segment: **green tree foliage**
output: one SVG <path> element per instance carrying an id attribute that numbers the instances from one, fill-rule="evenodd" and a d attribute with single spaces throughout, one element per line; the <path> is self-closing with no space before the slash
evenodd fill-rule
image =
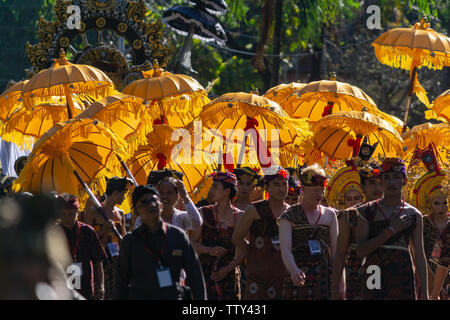
<path id="1" fill-rule="evenodd" d="M 24 69 L 29 68 L 31 65 L 26 56 L 25 46 L 27 42 L 34 43 L 38 42 L 37 29 L 39 19 L 41 15 L 48 19 L 52 19 L 53 13 L 53 6 L 57 0 L 0 0 L 0 74 L 0 91 L 4 90 L 9 80 L 13 80 L 18 81 L 25 78 L 25 74 Z"/>

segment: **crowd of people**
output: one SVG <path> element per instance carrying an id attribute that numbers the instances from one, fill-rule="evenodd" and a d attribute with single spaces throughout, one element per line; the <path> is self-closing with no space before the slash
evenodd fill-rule
<path id="1" fill-rule="evenodd" d="M 3 267 L 10 272 L 9 280 L 19 277 L 19 273 L 28 275 L 20 284 L 8 282 L 5 271 L 2 281 L 6 284 L 0 293 L 0 298 L 73 298 L 93 300 L 109 299 L 258 300 L 321 300 L 336 299 L 361 300 L 448 299 L 449 281 L 449 219 L 447 202 L 448 194 L 440 185 L 432 185 L 419 209 L 406 202 L 402 191 L 407 181 L 406 165 L 402 159 L 386 158 L 382 164 L 372 161 L 361 168 L 351 163 L 329 178 L 318 164 L 297 168 L 277 168 L 262 177 L 252 168 L 242 167 L 230 172 L 216 172 L 211 175 L 213 181 L 206 198 L 195 205 L 186 190 L 180 173 L 166 169 L 151 172 L 145 185 L 134 187 L 130 179 L 115 177 L 108 180 L 105 194 L 101 198 L 102 214 L 91 200 L 81 207 L 76 195 L 51 193 L 47 196 L 10 193 L 1 200 L 0 211 L 1 244 L 8 240 L 8 235 L 20 232 L 25 240 L 16 242 L 12 249 L 0 244 L 0 258 L 13 257 L 28 262 L 25 270 Z M 78 287 L 62 288 L 71 276 L 66 266 L 80 269 Z M 33 213 L 40 220 L 41 232 L 33 238 L 26 230 L 30 228 Z M 128 192 L 131 192 L 132 219 L 119 209 Z M 60 275 L 51 277 L 48 272 L 50 264 L 63 266 Z M 55 215 L 43 217 L 34 211 L 46 211 L 45 207 L 54 209 Z M 31 263 L 38 254 L 47 257 L 41 265 Z M 45 221 L 50 222 L 52 228 L 43 228 Z M 45 242 L 50 253 L 43 254 Z M 55 255 L 59 251 L 59 258 L 47 258 Z"/>

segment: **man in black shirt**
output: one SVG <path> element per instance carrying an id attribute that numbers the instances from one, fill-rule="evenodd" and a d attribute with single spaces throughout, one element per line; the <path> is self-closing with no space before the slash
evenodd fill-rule
<path id="1" fill-rule="evenodd" d="M 186 273 L 186 285 L 192 290 L 192 297 L 196 300 L 202 300 L 206 299 L 204 280 L 199 260 L 186 234 L 180 229 L 170 224 L 165 223 L 161 218 L 160 199 L 158 191 L 150 186 L 139 186 L 133 191 L 132 202 L 135 214 L 141 217 L 142 225 L 132 232 L 127 234 L 121 242 L 115 290 L 113 295 L 113 299 L 150 299 L 154 300 L 161 299 L 167 300 L 182 299 L 182 291 L 180 283 L 180 273 L 183 268 Z"/>
<path id="2" fill-rule="evenodd" d="M 89 300 L 99 300 L 103 299 L 104 289 L 104 274 L 102 261 L 107 257 L 99 239 L 95 231 L 92 227 L 77 220 L 79 209 L 79 205 L 77 197 L 66 193 L 57 196 L 57 203 L 60 216 L 60 222 L 66 236 L 70 252 L 74 263 L 72 268 L 78 268 L 81 275 L 81 288 L 76 288 L 79 293 Z"/>

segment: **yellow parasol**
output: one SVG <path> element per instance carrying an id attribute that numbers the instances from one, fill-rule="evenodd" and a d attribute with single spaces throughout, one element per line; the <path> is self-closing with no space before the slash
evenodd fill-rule
<path id="1" fill-rule="evenodd" d="M 397 131 L 386 121 L 377 116 L 364 111 L 360 112 L 356 111 L 349 111 L 345 112 L 337 112 L 327 116 L 316 122 L 311 126 L 314 133 L 314 142 L 318 150 L 324 153 L 331 158 L 340 160 L 349 159 L 353 156 L 357 156 L 363 139 L 367 137 L 367 143 L 371 145 L 378 143 L 374 152 L 373 156 L 380 155 L 384 157 L 394 157 L 402 154 L 403 140 Z"/>
<path id="2" fill-rule="evenodd" d="M 307 84 L 296 82 L 292 82 L 288 84 L 281 84 L 274 87 L 268 90 L 263 96 L 264 97 L 269 99 L 277 103 L 281 106 L 285 99 L 287 99 L 293 92 L 298 90 L 304 87 Z"/>
<path id="3" fill-rule="evenodd" d="M 63 104 L 67 106 L 67 111 L 68 119 L 74 118 L 80 111 L 75 107 L 74 100 L 82 107 L 85 99 L 81 97 L 88 96 L 93 99 L 99 99 L 114 93 L 114 84 L 110 78 L 100 70 L 88 65 L 79 65 L 69 63 L 63 50 L 61 49 L 60 58 L 55 60 L 54 65 L 50 68 L 43 70 L 31 78 L 23 90 L 23 96 L 24 106 L 30 111 L 34 106 L 49 103 L 54 103 L 54 98 L 59 98 L 59 104 Z"/>
<path id="4" fill-rule="evenodd" d="M 246 147 L 245 153 L 249 153 L 250 142 L 256 147 L 254 154 L 259 159 L 250 159 L 249 166 L 257 165 L 263 168 L 269 166 L 265 160 L 262 164 L 259 154 L 270 156 L 267 152 L 274 147 L 278 147 L 281 165 L 285 166 L 292 165 L 292 160 L 303 155 L 305 147 L 304 142 L 308 137 L 313 136 L 305 119 L 295 119 L 289 118 L 284 110 L 276 103 L 266 98 L 250 93 L 238 93 L 227 93 L 214 100 L 204 107 L 197 119 L 201 121 L 204 130 L 211 129 L 216 137 L 221 137 L 227 147 L 219 146 L 220 150 L 226 155 L 231 153 L 232 157 L 235 152 L 230 146 L 240 146 L 241 151 L 239 157 L 233 156 L 233 164 L 225 163 L 229 165 L 244 165 L 242 144 Z M 253 141 L 248 141 L 247 137 L 252 132 Z M 259 138 L 263 135 L 267 136 L 266 142 Z M 206 150 L 211 153 L 210 149 Z"/>
<path id="5" fill-rule="evenodd" d="M 426 118 L 427 119 L 435 118 L 443 121 L 450 122 L 450 89 L 449 89 L 439 95 L 433 102 L 431 106 L 433 110 L 429 110 L 425 112 Z"/>
<path id="6" fill-rule="evenodd" d="M 138 183 L 139 184 L 145 184 L 150 171 L 161 170 L 165 168 L 178 171 L 184 174 L 183 178 L 186 188 L 189 193 L 193 192 L 197 186 L 204 178 L 208 174 L 212 172 L 211 166 L 206 162 L 201 159 L 195 161 L 195 156 L 202 155 L 201 149 L 199 155 L 195 153 L 190 136 L 172 140 L 176 134 L 175 129 L 167 125 L 154 125 L 151 133 L 147 135 L 147 144 L 140 146 L 133 156 L 127 163 L 128 167 Z M 187 146 L 182 150 L 176 149 L 178 146 L 182 147 Z M 188 146 L 183 144 L 188 142 Z M 183 130 L 184 134 L 188 132 Z M 186 138 L 187 140 L 179 141 Z M 188 150 L 191 154 L 187 154 Z"/>
<path id="7" fill-rule="evenodd" d="M 378 60 L 382 63 L 392 67 L 410 70 L 410 84 L 403 122 L 404 122 L 403 132 L 407 131 L 406 130 L 407 119 L 413 92 L 415 93 L 421 102 L 430 108 L 430 105 L 424 88 L 420 85 L 417 75 L 417 68 L 425 66 L 431 69 L 441 69 L 445 66 L 450 66 L 450 38 L 431 29 L 425 19 L 421 19 L 420 22 L 409 28 L 397 28 L 387 31 L 377 38 L 372 44 L 375 50 L 375 54 Z"/>
<path id="8" fill-rule="evenodd" d="M 134 81 L 123 89 L 123 93 L 140 97 L 149 102 L 149 107 L 153 119 L 162 119 L 155 123 L 162 124 L 168 124 L 173 127 L 185 127 L 201 111 L 202 107 L 210 101 L 204 88 L 194 79 L 186 75 L 166 72 L 159 68 L 159 63 L 155 60 L 154 65 L 154 69 L 147 72 L 143 72 L 144 79 Z"/>
<path id="9" fill-rule="evenodd" d="M 93 193 L 104 193 L 106 186 L 105 178 L 120 174 L 120 165 L 115 155 L 118 154 L 127 159 L 125 149 L 126 143 L 105 126 L 97 121 L 89 119 L 73 119 L 62 123 L 57 123 L 36 142 L 27 162 L 13 186 L 14 192 L 25 191 L 36 194 L 54 191 L 59 193 L 66 192 L 79 196 L 82 205 L 86 202 L 87 196 L 83 188 L 95 203 L 99 211 L 101 207 Z M 87 185 L 91 186 L 93 192 Z"/>
<path id="10" fill-rule="evenodd" d="M 33 107 L 30 111 L 23 107 L 15 110 L 10 116 L 3 130 L 2 138 L 6 141 L 12 142 L 25 149 L 30 150 L 35 142 L 56 123 L 68 120 L 67 112 L 67 108 L 65 105 L 57 104 L 50 104 L 49 103 Z"/>
<path id="11" fill-rule="evenodd" d="M 152 120 L 149 116 L 146 105 L 143 104 L 144 100 L 138 97 L 127 95 L 120 93 L 103 98 L 94 102 L 85 110 L 76 117 L 76 119 L 81 119 L 85 118 L 98 120 L 104 123 L 117 135 L 127 142 L 127 154 L 133 154 L 139 146 L 147 143 L 146 135 L 152 131 Z"/>
<path id="12" fill-rule="evenodd" d="M 377 114 L 380 112 L 375 103 L 364 91 L 357 87 L 343 82 L 336 81 L 336 77 L 332 75 L 329 80 L 324 80 L 312 82 L 293 92 L 282 104 L 283 109 L 293 118 L 307 118 L 311 123 L 319 120 L 323 117 L 332 113 L 342 111 L 360 111 L 365 107 L 370 113 Z"/>
<path id="13" fill-rule="evenodd" d="M 22 101 L 21 97 L 22 91 L 25 86 L 28 82 L 28 80 L 27 80 L 16 83 L 2 93 L 0 97 L 0 129 L 2 129 L 11 114 L 18 108 L 22 106 Z"/>
<path id="14" fill-rule="evenodd" d="M 450 162 L 450 125 L 446 123 L 433 124 L 429 123 L 423 123 L 425 124 L 418 125 L 405 132 L 402 136 L 403 139 L 407 148 L 407 158 L 411 157 L 416 150 L 424 150 L 431 144 L 437 158 L 442 165 L 448 165 Z"/>

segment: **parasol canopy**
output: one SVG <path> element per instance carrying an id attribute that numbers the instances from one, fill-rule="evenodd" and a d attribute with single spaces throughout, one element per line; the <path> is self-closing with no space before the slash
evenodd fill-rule
<path id="1" fill-rule="evenodd" d="M 438 33 L 431 29 L 429 23 L 422 19 L 410 28 L 395 28 L 384 33 L 375 40 L 372 44 L 374 48 L 377 59 L 382 63 L 392 67 L 410 70 L 410 84 L 404 118 L 404 127 L 403 132 L 405 132 L 410 103 L 411 103 L 412 93 L 416 93 L 420 101 L 430 108 L 430 104 L 427 97 L 425 89 L 419 84 L 417 73 L 417 69 L 425 66 L 432 70 L 441 69 L 445 66 L 450 66 L 450 38 L 443 34 Z"/>
<path id="2" fill-rule="evenodd" d="M 345 112 L 337 112 L 327 116 L 316 122 L 311 126 L 314 133 L 313 141 L 318 150 L 326 154 L 331 158 L 340 160 L 349 159 L 353 156 L 358 155 L 359 149 L 363 138 L 367 138 L 367 143 L 371 145 L 378 143 L 374 152 L 373 156 L 394 157 L 402 154 L 403 140 L 397 131 L 393 128 L 391 124 L 377 116 L 364 111 L 360 112 L 356 111 L 349 111 Z"/>
<path id="3" fill-rule="evenodd" d="M 22 101 L 21 97 L 22 91 L 28 82 L 28 79 L 14 84 L 0 95 L 0 130 L 9 118 L 12 112 L 14 112 L 18 108 L 22 106 Z"/>
<path id="4" fill-rule="evenodd" d="M 166 24 L 176 32 L 184 36 L 188 36 L 190 28 L 193 28 L 193 38 L 198 39 L 204 42 L 215 42 L 220 45 L 223 46 L 227 40 L 226 34 L 220 23 L 211 15 L 204 11 L 199 10 L 195 8 L 180 6 L 175 6 L 165 11 L 163 15 L 162 22 Z"/>
<path id="5" fill-rule="evenodd" d="M 143 104 L 144 100 L 141 98 L 120 93 L 112 95 L 96 101 L 76 117 L 76 119 L 81 119 L 85 118 L 98 120 L 105 124 L 117 135 L 127 142 L 127 153 L 133 154 L 139 145 L 147 143 L 146 135 L 152 131 L 152 120 L 149 116 L 146 105 Z"/>
<path id="6" fill-rule="evenodd" d="M 114 93 L 114 85 L 111 79 L 104 73 L 98 69 L 88 65 L 71 64 L 68 61 L 62 49 L 59 59 L 55 59 L 55 62 L 53 66 L 40 72 L 31 78 L 24 88 L 22 97 L 26 108 L 30 110 L 37 105 L 54 102 L 54 98 L 60 98 L 61 104 L 67 105 L 68 120 L 77 115 L 75 107 L 73 94 L 77 95 L 88 96 L 93 99 L 99 99 Z M 82 106 L 85 99 L 79 99 L 78 103 Z"/>
<path id="7" fill-rule="evenodd" d="M 286 99 L 295 91 L 297 91 L 304 87 L 306 84 L 301 83 L 297 82 L 292 82 L 288 84 L 280 84 L 268 90 L 263 96 L 264 97 L 269 99 L 277 103 L 281 106 L 285 99 Z"/>
<path id="8" fill-rule="evenodd" d="M 149 102 L 148 107 L 150 114 L 153 119 L 162 119 L 156 122 L 162 124 L 167 124 L 173 127 L 185 127 L 201 111 L 202 107 L 210 101 L 204 88 L 194 79 L 186 75 L 166 72 L 159 68 L 159 64 L 156 60 L 154 63 L 154 69 L 147 72 L 143 72 L 144 79 L 140 79 L 133 82 L 123 89 L 123 93 L 139 97 Z"/>
<path id="9" fill-rule="evenodd" d="M 87 198 L 79 181 L 74 174 L 75 169 L 84 181 L 91 186 L 93 192 L 102 194 L 107 186 L 105 178 L 121 174 L 120 165 L 116 157 L 116 153 L 125 159 L 129 158 L 125 151 L 126 143 L 109 129 L 98 121 L 89 119 L 73 119 L 61 123 L 57 123 L 36 142 L 27 162 L 14 185 L 15 192 L 29 192 L 36 194 L 54 191 L 59 193 L 66 192 L 80 196 L 80 203 L 84 203 Z"/>
<path id="10" fill-rule="evenodd" d="M 244 160 L 242 156 L 233 156 L 234 152 L 229 146 L 235 144 L 242 149 L 243 142 L 246 149 L 247 155 L 252 142 L 261 168 L 267 166 L 266 161 L 261 162 L 260 154 L 270 156 L 270 149 L 274 147 L 278 148 L 281 164 L 286 167 L 296 156 L 300 157 L 304 152 L 304 142 L 307 138 L 313 136 L 305 119 L 295 119 L 289 118 L 285 111 L 276 103 L 264 97 L 250 93 L 237 92 L 225 94 L 214 100 L 204 107 L 197 119 L 201 121 L 204 129 L 210 129 L 214 132 L 214 136 L 221 137 L 226 145 L 221 151 L 225 154 L 231 153 L 234 164 L 245 164 L 237 162 Z M 250 161 L 249 166 L 258 165 L 254 156 Z M 246 139 L 253 128 L 255 135 L 251 134 L 252 141 Z M 262 139 L 261 135 L 266 135 L 268 139 Z M 213 143 L 209 146 L 213 148 Z"/>
<path id="11" fill-rule="evenodd" d="M 325 116 L 336 112 L 345 111 L 360 111 L 365 107 L 370 113 L 377 114 L 380 112 L 375 103 L 364 91 L 357 87 L 343 82 L 336 81 L 334 77 L 331 77 L 332 80 L 326 80 L 316 81 L 309 83 L 295 91 L 283 102 L 282 107 L 292 118 L 307 118 L 311 123 L 319 120 Z"/>
<path id="12" fill-rule="evenodd" d="M 205 161 L 195 161 L 195 147 L 189 144 L 190 156 L 182 151 L 175 149 L 182 143 L 178 140 L 172 140 L 172 136 L 176 129 L 162 124 L 153 126 L 153 131 L 147 135 L 147 144 L 140 146 L 133 156 L 127 163 L 127 165 L 138 183 L 139 184 L 146 184 L 148 175 L 152 171 L 161 170 L 165 168 L 181 172 L 184 174 L 183 178 L 186 188 L 189 193 L 193 192 L 200 182 L 201 183 L 206 175 L 212 172 L 211 166 Z M 202 156 L 202 150 L 196 150 L 199 151 Z M 188 139 L 190 143 L 192 139 Z"/>

